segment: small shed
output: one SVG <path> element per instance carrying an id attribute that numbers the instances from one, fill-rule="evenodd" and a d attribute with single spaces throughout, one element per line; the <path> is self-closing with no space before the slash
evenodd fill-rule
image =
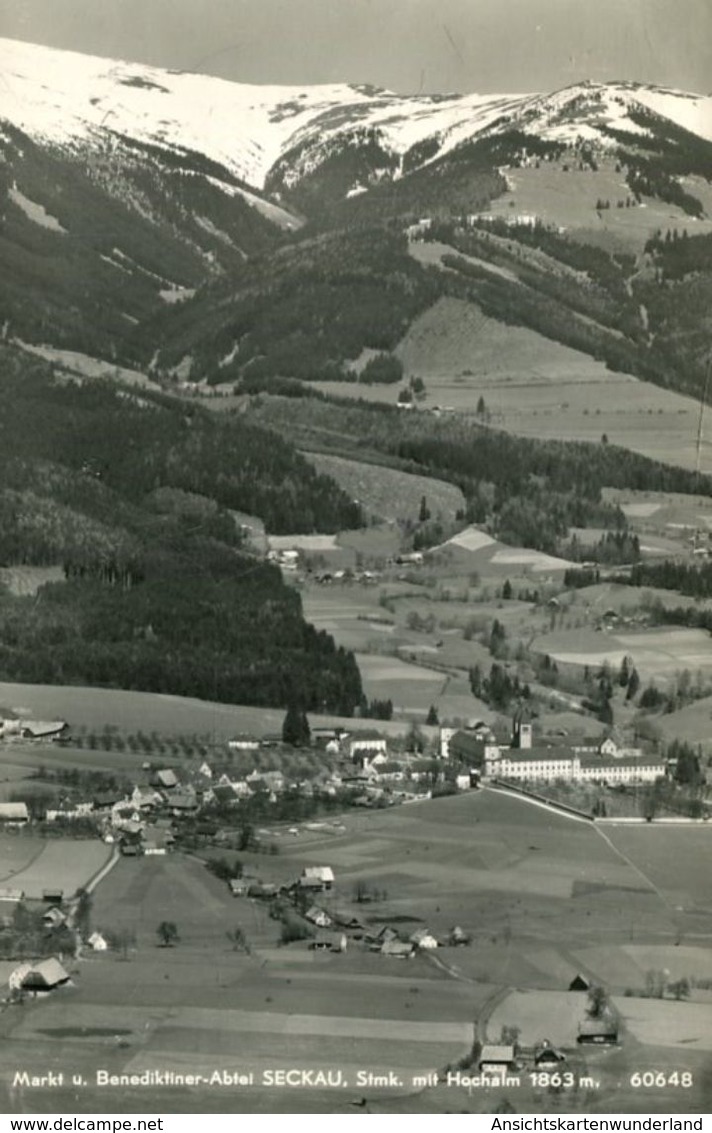
<path id="1" fill-rule="evenodd" d="M 100 932 L 96 931 L 89 936 L 87 943 L 94 951 L 106 951 L 108 948 L 108 944 L 104 936 Z"/>
<path id="2" fill-rule="evenodd" d="M 55 888 L 47 888 L 42 890 L 42 899 L 45 903 L 53 905 L 61 905 L 64 895 L 63 889 Z"/>
<path id="3" fill-rule="evenodd" d="M 327 912 L 314 904 L 304 914 L 305 918 L 313 924 L 323 928 L 328 928 L 332 923 L 332 919 Z"/>
<path id="4" fill-rule="evenodd" d="M 229 883 L 230 891 L 234 897 L 239 897 L 246 896 L 248 892 L 249 882 L 241 878 L 230 878 Z"/>
<path id="5" fill-rule="evenodd" d="M 49 929 L 55 929 L 67 923 L 67 915 L 56 905 L 52 905 L 43 915 L 42 920 L 45 927 Z"/>
<path id="6" fill-rule="evenodd" d="M 568 991 L 579 991 L 588 992 L 591 988 L 591 982 L 587 977 L 580 973 L 576 973 L 569 985 Z"/>
<path id="7" fill-rule="evenodd" d="M 451 929 L 448 937 L 450 945 L 455 946 L 464 946 L 470 944 L 471 940 L 470 934 L 465 931 L 461 926 L 457 925 Z"/>

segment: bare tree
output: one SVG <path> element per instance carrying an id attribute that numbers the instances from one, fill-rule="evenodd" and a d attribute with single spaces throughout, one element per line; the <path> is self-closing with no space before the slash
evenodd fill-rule
<path id="1" fill-rule="evenodd" d="M 233 951 L 239 952 L 243 952 L 248 955 L 252 952 L 244 932 L 241 928 L 238 927 L 233 930 L 226 933 L 227 938 L 232 943 Z"/>

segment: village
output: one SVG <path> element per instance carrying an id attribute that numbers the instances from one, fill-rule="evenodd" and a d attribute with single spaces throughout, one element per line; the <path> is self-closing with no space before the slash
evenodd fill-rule
<path id="1" fill-rule="evenodd" d="M 507 884 L 491 899 L 502 912 L 467 899 L 460 879 L 453 888 L 441 853 L 488 838 L 478 823 L 490 817 L 499 838 L 506 828 L 517 843 L 518 887 L 544 884 L 540 870 L 547 860 L 562 870 L 559 824 L 590 831 L 601 818 L 547 798 L 542 792 L 564 782 L 597 782 L 603 790 L 644 789 L 671 769 L 611 727 L 586 740 L 541 734 L 526 702 L 518 704 L 508 734 L 475 718 L 462 727 L 412 728 L 404 736 L 356 719 L 348 727 L 314 724 L 294 747 L 281 732 L 237 733 L 199 758 L 164 762 L 148 757 L 109 789 L 100 774 L 77 770 L 44 809 L 34 800 L 0 802 L 0 834 L 13 862 L 30 861 L 0 883 L 0 974 L 7 991 L 0 995 L 3 1025 L 18 1025 L 21 1010 L 75 1012 L 92 1020 L 93 1000 L 107 973 L 112 986 L 123 974 L 163 967 L 168 980 L 176 962 L 191 964 L 207 954 L 200 925 L 209 916 L 215 963 L 276 973 L 302 972 L 308 961 L 326 990 L 343 972 L 348 980 L 377 977 L 404 989 L 466 985 L 479 1004 L 466 1046 L 441 1042 L 430 1085 L 469 1090 L 592 1089 L 604 1058 L 628 1058 L 619 987 L 609 987 L 605 969 L 571 953 L 544 979 L 545 990 L 518 991 L 518 978 L 492 974 L 490 958 L 513 950 Z M 72 750 L 72 727 L 63 719 L 32 724 L 7 712 L 1 740 L 7 759 L 22 749 L 41 760 Z M 646 969 L 633 994 L 671 1001 L 697 994 L 688 978 Z M 299 779 L 290 774 L 290 758 L 298 749 L 316 754 L 317 774 Z M 426 902 L 418 895 L 431 877 L 440 879 Z M 81 853 L 83 874 L 61 870 Z M 537 946 L 521 939 L 522 956 L 537 956 Z M 394 862 L 378 861 L 391 836 Z M 483 883 L 479 869 L 473 870 L 473 885 Z M 421 1010 L 437 1011 L 428 997 Z"/>

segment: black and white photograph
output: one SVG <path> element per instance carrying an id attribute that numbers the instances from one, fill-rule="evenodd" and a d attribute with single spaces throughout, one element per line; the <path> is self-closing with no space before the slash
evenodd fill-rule
<path id="1" fill-rule="evenodd" d="M 516 1129 L 520 1117 L 659 1115 L 666 1130 L 700 1130 L 712 1104 L 712 5 L 709 0 L 0 0 L 0 1114 L 129 1115 L 124 1128 L 171 1130 L 171 1115 L 474 1115 L 478 1131 Z"/>

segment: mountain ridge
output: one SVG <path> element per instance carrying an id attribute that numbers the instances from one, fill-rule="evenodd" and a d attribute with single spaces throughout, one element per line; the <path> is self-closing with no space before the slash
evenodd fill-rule
<path id="1" fill-rule="evenodd" d="M 408 157 L 418 146 L 424 152 L 419 165 L 430 164 L 471 140 L 522 126 L 547 140 L 569 142 L 582 139 L 611 149 L 612 143 L 601 127 L 612 126 L 638 136 L 645 131 L 631 119 L 629 110 L 639 108 L 712 141 L 712 97 L 632 82 L 596 83 L 589 80 L 548 93 L 402 95 L 368 85 L 350 83 L 294 86 L 243 84 L 213 77 L 67 51 L 0 38 L 0 70 L 8 97 L 0 108 L 0 117 L 33 137 L 53 144 L 93 148 L 119 134 L 168 149 L 198 151 L 252 188 L 262 190 L 275 166 L 289 154 L 299 150 L 308 169 L 320 161 L 320 151 L 356 131 L 372 131 L 379 145 L 394 158 L 395 176 L 401 176 Z"/>

